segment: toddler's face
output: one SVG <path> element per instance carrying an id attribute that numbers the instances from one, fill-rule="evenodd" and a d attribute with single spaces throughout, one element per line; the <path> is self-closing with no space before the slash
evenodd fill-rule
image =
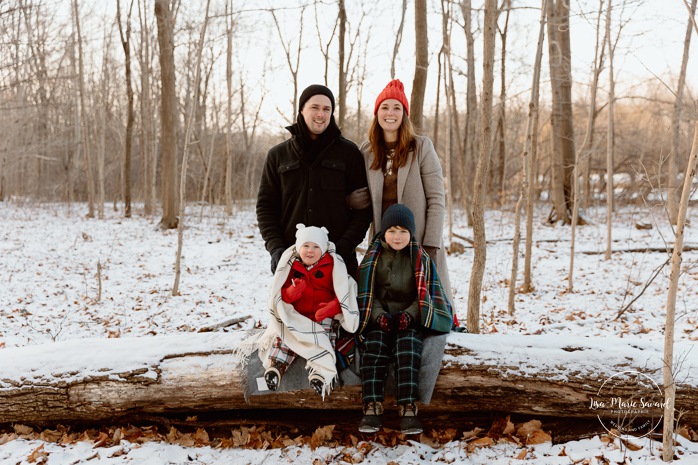
<path id="1" fill-rule="evenodd" d="M 385 235 L 385 240 L 388 245 L 394 250 L 399 251 L 405 248 L 409 244 L 410 238 L 410 234 L 409 230 L 397 226 L 393 226 L 386 230 Z"/>
<path id="2" fill-rule="evenodd" d="M 298 251 L 301 260 L 303 264 L 307 266 L 315 264 L 320 258 L 322 254 L 322 251 L 319 245 L 313 242 L 304 242 Z"/>

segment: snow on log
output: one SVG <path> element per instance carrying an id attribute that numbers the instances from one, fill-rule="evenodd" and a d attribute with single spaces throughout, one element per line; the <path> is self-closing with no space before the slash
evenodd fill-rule
<path id="1" fill-rule="evenodd" d="M 156 414 L 209 412 L 236 409 L 276 409 L 293 408 L 334 409 L 358 409 L 360 405 L 360 386 L 340 386 L 324 401 L 310 389 L 250 397 L 250 403 L 245 402 L 241 385 L 241 368 L 232 354 L 243 333 L 228 333 L 192 333 L 164 336 L 112 339 L 86 339 L 0 350 L 0 423 L 16 422 L 42 424 L 73 421 L 102 421 Z M 475 335 L 456 333 L 449 335 L 446 353 L 431 404 L 422 408 L 431 411 L 493 411 L 540 415 L 595 418 L 598 413 L 590 408 L 590 399 L 598 393 L 605 380 L 621 372 L 634 370 L 650 377 L 661 386 L 663 342 L 624 338 L 586 338 L 554 335 Z M 675 352 L 679 364 L 676 407 L 684 411 L 683 420 L 694 426 L 698 422 L 698 353 L 691 342 L 676 343 Z M 629 397 L 637 394 L 631 388 L 618 392 L 618 396 Z"/>

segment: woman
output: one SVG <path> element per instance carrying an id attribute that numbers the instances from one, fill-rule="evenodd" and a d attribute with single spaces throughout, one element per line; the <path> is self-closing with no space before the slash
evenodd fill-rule
<path id="1" fill-rule="evenodd" d="M 413 212 L 415 219 L 415 237 L 436 264 L 440 280 L 452 305 L 453 299 L 443 242 L 443 227 L 445 212 L 444 182 L 440 163 L 432 142 L 428 137 L 416 135 L 409 117 L 409 105 L 402 82 L 396 79 L 390 82 L 377 97 L 374 109 L 374 117 L 369 132 L 369 140 L 362 145 L 361 150 L 365 160 L 373 212 L 373 231 L 380 227 L 383 214 L 387 208 L 396 203 L 404 204 Z"/>

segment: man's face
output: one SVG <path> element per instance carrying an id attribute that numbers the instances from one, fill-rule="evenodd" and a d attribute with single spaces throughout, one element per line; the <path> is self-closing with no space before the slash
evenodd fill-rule
<path id="1" fill-rule="evenodd" d="M 332 108 L 330 99 L 326 95 L 320 94 L 316 94 L 306 101 L 303 108 L 301 109 L 301 113 L 308 128 L 312 139 L 316 138 L 326 130 L 330 121 L 332 113 Z"/>

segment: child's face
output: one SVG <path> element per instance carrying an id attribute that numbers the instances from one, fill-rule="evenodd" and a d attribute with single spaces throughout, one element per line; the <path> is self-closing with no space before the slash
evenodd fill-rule
<path id="1" fill-rule="evenodd" d="M 304 242 L 298 251 L 301 260 L 303 264 L 307 266 L 315 264 L 320 258 L 322 254 L 322 251 L 319 245 L 313 242 Z"/>
<path id="2" fill-rule="evenodd" d="M 398 226 L 393 226 L 386 230 L 385 235 L 385 240 L 388 245 L 394 250 L 399 251 L 405 248 L 409 244 L 410 238 L 410 234 L 409 230 L 402 228 Z"/>

